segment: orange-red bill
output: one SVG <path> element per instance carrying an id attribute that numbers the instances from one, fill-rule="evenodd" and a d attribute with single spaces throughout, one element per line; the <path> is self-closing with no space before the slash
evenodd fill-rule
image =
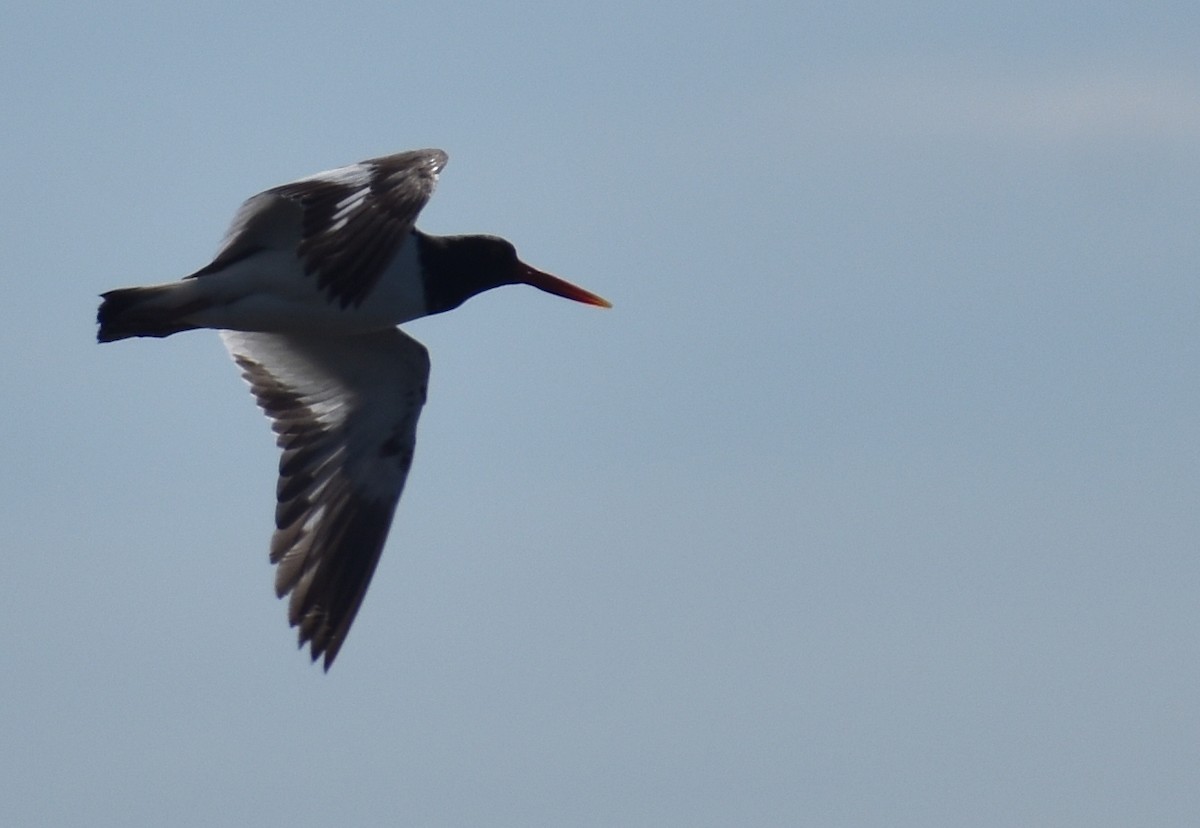
<path id="1" fill-rule="evenodd" d="M 520 281 L 555 295 L 583 303 L 606 308 L 613 307 L 610 302 L 595 294 L 559 278 L 524 264 Z"/>

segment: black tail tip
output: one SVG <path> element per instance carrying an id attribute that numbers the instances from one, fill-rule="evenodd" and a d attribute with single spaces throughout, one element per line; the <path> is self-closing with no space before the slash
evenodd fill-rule
<path id="1" fill-rule="evenodd" d="M 100 294 L 102 301 L 97 312 L 97 342 L 109 342 L 131 337 L 165 337 L 177 332 L 194 329 L 194 325 L 181 321 L 182 312 L 165 302 L 153 300 L 164 298 L 167 288 L 158 286 L 117 289 Z"/>
<path id="2" fill-rule="evenodd" d="M 133 289 L 118 289 L 101 294 L 102 301 L 98 309 L 96 319 L 98 326 L 97 341 L 102 343 L 114 341 L 134 335 L 132 331 L 127 329 L 123 331 L 120 319 L 125 312 L 136 303 L 136 294 Z"/>

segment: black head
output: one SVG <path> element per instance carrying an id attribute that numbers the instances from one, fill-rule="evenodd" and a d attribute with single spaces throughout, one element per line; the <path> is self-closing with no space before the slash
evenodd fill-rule
<path id="1" fill-rule="evenodd" d="M 612 306 L 606 300 L 576 286 L 520 262 L 513 244 L 504 239 L 491 235 L 431 236 L 421 234 L 418 249 L 425 276 L 426 301 L 432 314 L 456 308 L 471 296 L 502 285 L 524 283 L 566 298 L 603 307 Z"/>

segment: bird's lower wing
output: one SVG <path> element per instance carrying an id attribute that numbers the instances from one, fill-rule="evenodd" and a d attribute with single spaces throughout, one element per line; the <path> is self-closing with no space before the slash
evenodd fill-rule
<path id="1" fill-rule="evenodd" d="M 426 348 L 396 328 L 354 336 L 320 336 L 222 331 L 221 336 L 264 412 L 270 417 L 282 452 L 277 489 L 276 529 L 271 542 L 270 560 L 277 565 L 276 590 L 280 597 L 290 593 L 289 622 L 299 629 L 299 644 L 309 643 L 313 660 L 324 656 L 325 670 L 332 664 L 357 613 L 377 564 L 412 461 L 417 422 L 426 394 L 429 364 Z"/>

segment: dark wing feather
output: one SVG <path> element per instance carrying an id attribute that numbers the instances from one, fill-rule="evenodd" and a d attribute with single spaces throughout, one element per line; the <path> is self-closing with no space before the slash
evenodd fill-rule
<path id="1" fill-rule="evenodd" d="M 425 398 L 429 368 L 426 348 L 396 329 L 357 336 L 321 337 L 223 331 L 221 336 L 264 411 L 271 419 L 282 451 L 277 488 L 276 529 L 271 542 L 270 560 L 276 564 L 276 593 L 281 597 L 290 593 L 289 622 L 299 628 L 299 644 L 309 643 L 313 660 L 322 656 L 328 670 L 344 641 L 376 568 L 413 456 L 417 420 Z"/>
<path id="2" fill-rule="evenodd" d="M 360 164 L 320 174 L 266 191 L 302 205 L 303 211 L 298 253 L 304 261 L 306 272 L 315 277 L 320 287 L 343 307 L 361 304 L 414 226 L 419 213 L 434 191 L 438 175 L 448 159 L 444 152 L 431 148 L 372 159 Z"/>
<path id="3" fill-rule="evenodd" d="M 381 157 L 321 173 L 266 190 L 241 204 L 212 263 L 190 275 L 196 277 L 217 272 L 264 249 L 293 250 L 302 259 L 306 275 L 313 277 L 329 298 L 344 308 L 362 304 L 413 229 L 419 213 L 432 194 L 449 156 L 437 149 L 423 149 Z"/>

